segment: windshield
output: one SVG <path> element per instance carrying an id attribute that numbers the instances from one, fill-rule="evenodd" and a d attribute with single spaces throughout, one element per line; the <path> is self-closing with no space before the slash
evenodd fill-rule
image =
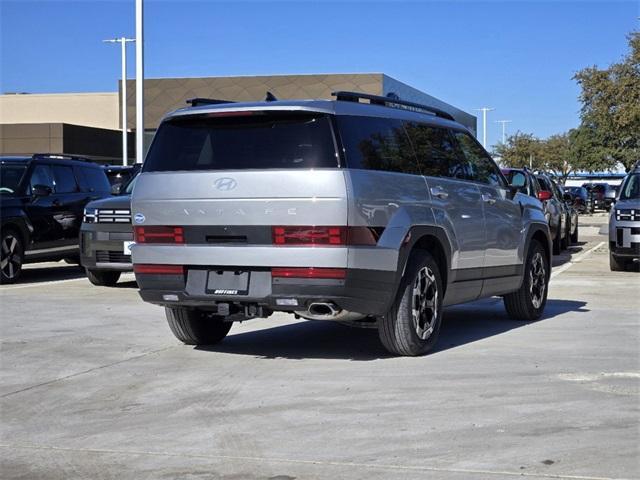
<path id="1" fill-rule="evenodd" d="M 0 194 L 10 195 L 15 194 L 18 187 L 27 167 L 24 165 L 0 164 Z"/>
<path id="2" fill-rule="evenodd" d="M 338 168 L 338 162 L 328 115 L 313 113 L 294 113 L 232 112 L 226 113 L 178 117 L 163 123 L 156 134 L 143 166 L 144 172 L 157 171 L 209 170 Z"/>
<path id="3" fill-rule="evenodd" d="M 620 200 L 640 199 L 640 173 L 635 173 L 628 176 L 625 181 L 620 190 Z"/>

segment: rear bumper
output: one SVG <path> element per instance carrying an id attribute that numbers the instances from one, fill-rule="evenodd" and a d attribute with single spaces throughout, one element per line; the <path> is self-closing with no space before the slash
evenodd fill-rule
<path id="1" fill-rule="evenodd" d="M 143 301 L 165 306 L 184 306 L 215 310 L 218 303 L 226 303 L 241 307 L 255 305 L 275 311 L 306 311 L 310 304 L 316 302 L 330 302 L 347 311 L 370 315 L 381 315 L 388 311 L 396 291 L 397 281 L 396 272 L 375 270 L 347 269 L 345 279 L 272 278 L 270 268 L 258 268 L 250 270 L 249 291 L 244 295 L 217 295 L 207 288 L 208 267 L 195 266 L 188 268 L 185 276 L 177 275 L 135 274 Z"/>

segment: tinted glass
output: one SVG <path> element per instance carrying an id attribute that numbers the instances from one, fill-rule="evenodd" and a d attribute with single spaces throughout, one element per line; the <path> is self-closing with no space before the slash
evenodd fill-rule
<path id="1" fill-rule="evenodd" d="M 347 168 L 379 170 L 415 174 L 420 174 L 421 170 L 401 121 L 393 119 L 355 116 L 338 116 L 336 118 L 345 151 Z"/>
<path id="2" fill-rule="evenodd" d="M 446 129 L 413 122 L 407 122 L 405 126 L 408 135 L 413 145 L 423 174 L 429 176 L 455 176 L 458 169 L 458 162 L 456 158 L 456 152 L 450 132 Z"/>
<path id="3" fill-rule="evenodd" d="M 621 188 L 620 195 L 620 200 L 636 199 L 640 199 L 640 174 L 635 173 L 629 175 L 624 182 Z"/>
<path id="4" fill-rule="evenodd" d="M 41 185 L 49 187 L 54 191 L 54 184 L 53 175 L 49 166 L 47 165 L 36 165 L 33 170 L 31 176 L 30 183 L 30 187 L 37 185 Z"/>
<path id="5" fill-rule="evenodd" d="M 0 194 L 8 194 L 10 195 L 15 193 L 26 170 L 26 165 L 20 165 L 2 164 L 0 167 Z"/>
<path id="6" fill-rule="evenodd" d="M 292 114 L 258 114 L 248 116 L 228 116 L 224 117 L 194 116 L 173 119 L 161 125 L 144 162 L 144 171 L 213 170 L 337 168 L 338 163 L 329 120 L 326 115 Z"/>
<path id="7" fill-rule="evenodd" d="M 537 177 L 538 182 L 540 186 L 541 190 L 550 191 L 548 192 L 553 192 L 552 188 L 549 183 L 548 180 L 543 177 Z"/>
<path id="8" fill-rule="evenodd" d="M 78 174 L 78 179 L 80 182 L 82 190 L 92 192 L 110 192 L 110 185 L 107 176 L 102 168 L 90 168 L 76 167 L 75 169 Z"/>
<path id="9" fill-rule="evenodd" d="M 52 165 L 55 183 L 55 193 L 70 193 L 78 191 L 78 187 L 73 171 L 72 167 L 68 166 L 56 165 Z"/>
<path id="10" fill-rule="evenodd" d="M 461 150 L 470 166 L 472 180 L 496 186 L 506 186 L 503 178 L 498 167 L 483 148 L 469 133 L 457 131 L 454 134 L 457 140 Z"/>

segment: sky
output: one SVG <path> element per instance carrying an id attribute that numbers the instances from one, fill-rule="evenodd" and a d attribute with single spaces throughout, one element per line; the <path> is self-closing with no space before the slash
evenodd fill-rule
<path id="1" fill-rule="evenodd" d="M 145 72 L 146 78 L 319 73 L 351 73 L 382 72 L 478 116 L 481 136 L 481 116 L 475 109 L 486 106 L 496 108 L 487 115 L 488 145 L 496 144 L 501 138 L 501 127 L 497 120 L 511 120 L 506 133 L 527 132 L 542 138 L 574 128 L 579 124 L 579 87 L 572 78 L 579 69 L 594 65 L 604 67 L 623 58 L 627 50 L 626 34 L 640 27 L 640 1 L 437 1 L 314 2 L 145 0 Z M 120 46 L 102 43 L 103 39 L 122 36 L 135 37 L 135 0 L 94 1 L 90 0 L 0 0 L 0 91 L 39 93 L 116 91 L 120 72 Z M 134 77 L 134 46 L 129 47 L 129 79 Z"/>

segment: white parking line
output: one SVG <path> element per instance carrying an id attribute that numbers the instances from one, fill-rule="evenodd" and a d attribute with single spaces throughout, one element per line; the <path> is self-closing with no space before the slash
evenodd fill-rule
<path id="1" fill-rule="evenodd" d="M 574 259 L 561 266 L 553 271 L 550 277 L 551 280 L 556 277 L 568 269 L 574 264 L 582 261 L 592 253 L 599 248 L 607 242 L 602 241 L 590 249 L 584 252 L 579 255 Z"/>

